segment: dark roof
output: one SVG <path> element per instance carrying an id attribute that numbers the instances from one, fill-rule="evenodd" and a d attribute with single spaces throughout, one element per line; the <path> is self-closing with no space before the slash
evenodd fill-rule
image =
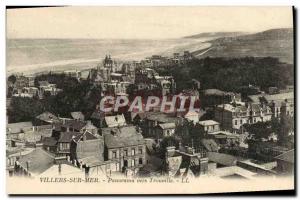
<path id="1" fill-rule="evenodd" d="M 291 150 L 286 152 L 276 157 L 275 158 L 275 159 L 285 161 L 290 163 L 294 163 L 294 149 Z"/>
<path id="2" fill-rule="evenodd" d="M 159 112 L 149 112 L 147 113 L 145 118 L 152 121 L 157 121 L 161 123 L 173 123 L 171 122 L 175 123 L 179 121 L 179 119 L 175 117 L 170 116 L 167 114 Z"/>
<path id="3" fill-rule="evenodd" d="M 111 128 L 110 131 L 110 133 L 105 133 L 104 136 L 105 145 L 109 148 L 124 147 L 130 146 L 141 145 L 145 144 L 145 142 L 141 133 L 137 132 L 136 127 L 134 126 L 128 126 L 124 127 L 116 128 Z"/>
<path id="4" fill-rule="evenodd" d="M 51 137 L 45 137 L 42 139 L 42 143 L 46 146 L 56 146 L 57 142 L 55 138 Z"/>
<path id="5" fill-rule="evenodd" d="M 61 132 L 61 134 L 58 142 L 63 142 L 68 143 L 66 142 L 71 142 L 73 136 L 77 137 L 78 136 L 82 135 L 82 133 L 76 132 Z"/>
<path id="6" fill-rule="evenodd" d="M 25 169 L 27 169 L 27 163 L 28 161 L 29 170 L 27 170 L 31 173 L 36 174 L 41 174 L 52 166 L 54 165 L 54 156 L 53 156 L 44 150 L 39 148 L 36 149 L 32 151 L 32 152 L 21 157 L 19 161 L 20 165 Z"/>
<path id="7" fill-rule="evenodd" d="M 62 123 L 62 127 L 67 127 L 72 128 L 79 131 L 80 130 L 86 125 L 86 122 L 75 120 L 70 120 L 66 121 L 63 125 Z"/>

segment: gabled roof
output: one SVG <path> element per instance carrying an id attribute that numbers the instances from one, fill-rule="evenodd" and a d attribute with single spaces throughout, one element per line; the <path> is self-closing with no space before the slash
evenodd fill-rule
<path id="1" fill-rule="evenodd" d="M 141 133 L 137 132 L 137 130 L 135 126 L 126 126 L 128 127 L 113 128 L 111 129 L 111 133 L 105 133 L 104 136 L 105 145 L 109 148 L 126 147 L 130 146 L 141 145 L 145 144 L 144 138 L 143 137 Z"/>
<path id="2" fill-rule="evenodd" d="M 81 135 L 83 133 L 75 132 L 61 132 L 60 138 L 59 138 L 58 142 L 67 143 L 71 142 L 73 136 L 74 136 L 76 137 Z"/>
<path id="3" fill-rule="evenodd" d="M 38 119 L 45 122 L 51 123 L 55 122 L 59 122 L 59 118 L 53 114 L 47 111 L 37 116 L 36 119 Z"/>
<path id="4" fill-rule="evenodd" d="M 79 131 L 80 130 L 86 125 L 86 122 L 82 121 L 74 120 L 70 120 L 66 121 L 63 125 L 62 123 L 62 127 L 67 127 L 72 128 Z"/>
<path id="5" fill-rule="evenodd" d="M 37 148 L 30 153 L 25 155 L 20 158 L 19 162 L 22 167 L 27 170 L 27 161 L 28 163 L 28 169 L 29 173 L 36 174 L 40 174 L 45 171 L 49 168 L 54 165 L 54 156 L 50 154 L 44 150 L 40 148 Z"/>
<path id="6" fill-rule="evenodd" d="M 161 123 L 163 124 L 159 124 L 158 126 L 163 129 L 174 129 L 176 127 L 175 123 Z"/>
<path id="7" fill-rule="evenodd" d="M 291 163 L 294 163 L 294 149 L 291 150 L 286 152 L 276 157 L 275 158 L 275 159 L 280 160 Z"/>
<path id="8" fill-rule="evenodd" d="M 107 126 L 110 127 L 115 127 L 122 126 L 126 125 L 126 121 L 124 115 L 122 114 L 123 115 L 107 116 L 105 117 L 105 121 Z"/>

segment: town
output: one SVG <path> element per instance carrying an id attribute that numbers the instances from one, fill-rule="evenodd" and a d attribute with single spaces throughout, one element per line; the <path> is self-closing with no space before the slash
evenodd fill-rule
<path id="1" fill-rule="evenodd" d="M 76 69 L 61 72 L 51 71 L 31 75 L 11 74 L 7 79 L 7 100 L 6 167 L 8 176 L 45 177 L 69 177 L 154 177 L 200 178 L 205 177 L 254 179 L 260 176 L 277 176 L 294 175 L 294 86 L 289 83 L 278 85 L 261 85 L 262 81 L 253 82 L 246 80 L 239 86 L 238 77 L 230 77 L 236 82 L 230 85 L 225 79 L 215 81 L 211 72 L 205 71 L 219 63 L 232 61 L 215 58 L 198 59 L 189 51 L 175 53 L 171 56 L 154 55 L 139 61 L 126 61 L 114 60 L 112 55 L 106 55 L 95 68 L 80 70 Z M 123 104 L 115 109 L 102 110 L 100 102 L 108 96 L 113 97 L 112 101 L 102 101 L 105 108 L 114 108 L 115 99 L 125 99 L 131 102 L 140 96 L 143 110 Z M 169 106 L 162 109 L 162 102 L 156 102 L 147 107 L 147 97 L 165 98 Z M 271 58 L 257 58 L 256 63 L 274 63 Z M 241 58 L 241 63 L 254 62 L 251 58 Z M 183 73 L 187 70 L 196 77 L 190 77 Z M 201 71 L 196 66 L 202 65 L 206 68 Z M 186 109 L 193 105 L 196 109 Z M 173 105 L 177 109 L 170 109 Z"/>

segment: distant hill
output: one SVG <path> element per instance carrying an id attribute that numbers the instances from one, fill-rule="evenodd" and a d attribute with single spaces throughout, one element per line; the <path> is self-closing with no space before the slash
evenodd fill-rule
<path id="1" fill-rule="evenodd" d="M 203 33 L 202 33 L 194 35 L 183 37 L 186 38 L 192 39 L 205 38 L 217 38 L 226 37 L 230 37 L 242 35 L 248 34 L 245 32 L 205 32 Z"/>
<path id="2" fill-rule="evenodd" d="M 260 57 L 277 57 L 280 61 L 285 62 L 292 64 L 293 62 L 293 28 L 284 28 L 282 29 L 273 29 L 253 34 L 242 35 L 238 36 L 230 37 L 224 37 L 209 41 L 211 43 L 211 47 L 204 52 L 196 52 L 196 56 L 200 58 L 207 57 L 243 57 L 247 56 Z"/>

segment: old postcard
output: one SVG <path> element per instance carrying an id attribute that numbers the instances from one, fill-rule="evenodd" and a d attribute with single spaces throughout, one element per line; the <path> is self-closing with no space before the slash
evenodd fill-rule
<path id="1" fill-rule="evenodd" d="M 7 194 L 191 194 L 286 190 L 294 190 L 294 131 L 294 85 L 294 46 L 293 7 L 104 7 L 96 6 L 90 7 L 61 7 L 6 8 L 6 99 L 7 103 L 6 156 Z"/>

